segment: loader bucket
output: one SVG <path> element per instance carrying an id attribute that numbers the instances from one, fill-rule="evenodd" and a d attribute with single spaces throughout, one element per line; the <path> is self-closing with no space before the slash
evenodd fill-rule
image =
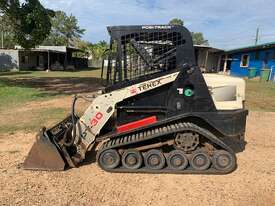
<path id="1" fill-rule="evenodd" d="M 66 164 L 65 163 L 61 155 L 60 151 L 58 147 L 46 134 L 43 130 L 41 130 L 36 141 L 32 147 L 28 155 L 23 164 L 23 169 L 32 170 L 40 170 L 55 171 L 59 171 L 64 170 Z"/>

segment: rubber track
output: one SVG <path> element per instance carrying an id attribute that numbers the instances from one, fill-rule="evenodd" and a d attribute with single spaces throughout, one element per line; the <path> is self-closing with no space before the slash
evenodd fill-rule
<path id="1" fill-rule="evenodd" d="M 106 150 L 111 149 L 117 149 L 134 144 L 167 135 L 180 132 L 189 131 L 193 131 L 198 133 L 208 139 L 233 155 L 234 158 L 236 158 L 235 154 L 232 149 L 225 144 L 213 134 L 207 130 L 200 127 L 192 123 L 184 122 L 177 122 L 175 123 L 167 124 L 164 126 L 160 126 L 142 131 L 137 131 L 120 137 L 112 138 L 103 144 L 97 153 L 97 161 L 101 153 Z M 148 173 L 170 173 L 193 174 L 227 174 L 235 170 L 236 167 L 228 171 L 223 171 L 217 170 L 211 166 L 208 170 L 202 171 L 193 170 L 190 166 L 186 169 L 181 171 L 177 171 L 169 169 L 170 168 L 165 168 L 161 170 L 150 170 L 144 166 L 139 169 L 135 170 L 131 170 L 127 169 L 122 166 L 114 169 L 110 169 L 106 170 L 99 164 L 102 169 L 109 172 L 117 172 Z"/>

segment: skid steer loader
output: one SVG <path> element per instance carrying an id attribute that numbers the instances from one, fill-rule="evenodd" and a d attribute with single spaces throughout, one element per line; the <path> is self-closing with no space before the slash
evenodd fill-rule
<path id="1" fill-rule="evenodd" d="M 96 149 L 96 161 L 103 170 L 111 172 L 185 173 L 216 174 L 224 174 L 232 172 L 236 167 L 236 152 L 243 150 L 246 119 L 248 112 L 244 107 L 245 95 L 245 82 L 241 79 L 215 74 L 202 74 L 197 66 L 192 39 L 189 31 L 184 26 L 170 25 L 147 25 L 145 26 L 115 26 L 107 28 L 110 35 L 110 47 L 108 51 L 108 65 L 105 71 L 103 62 L 102 73 L 106 84 L 100 95 L 95 98 L 76 95 L 73 100 L 71 115 L 50 129 L 43 128 L 39 131 L 38 137 L 23 165 L 24 169 L 51 170 L 62 170 L 80 165 L 85 159 L 87 152 Z M 75 111 L 76 102 L 79 97 L 92 102 L 83 115 L 79 117 Z"/>

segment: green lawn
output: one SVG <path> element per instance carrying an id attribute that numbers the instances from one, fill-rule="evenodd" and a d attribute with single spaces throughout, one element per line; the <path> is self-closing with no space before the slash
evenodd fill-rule
<path id="1" fill-rule="evenodd" d="M 12 107 L 21 105 L 30 101 L 40 100 L 45 99 L 50 96 L 45 93 L 41 91 L 38 89 L 26 87 L 19 86 L 15 84 L 11 84 L 7 81 L 2 79 L 0 79 L 0 111 L 3 109 L 7 109 L 7 107 Z"/>
<path id="2" fill-rule="evenodd" d="M 249 110 L 256 111 L 270 111 L 275 112 L 275 83 L 267 82 L 261 82 L 257 80 L 247 80 L 246 83 L 246 105 Z"/>
<path id="3" fill-rule="evenodd" d="M 12 72 L 4 72 L 0 73 L 0 133 L 13 133 L 17 131 L 37 131 L 42 126 L 49 126 L 63 119 L 68 115 L 70 108 L 65 108 L 57 105 L 53 105 L 46 108 L 44 107 L 39 107 L 39 103 L 53 99 L 61 99 L 65 97 L 70 101 L 70 96 L 71 96 L 82 91 L 87 92 L 93 91 L 94 85 L 98 85 L 99 78 L 101 73 L 101 69 L 92 69 L 90 70 L 71 72 L 56 72 L 34 71 Z M 33 109 L 26 105 L 30 103 L 38 103 L 38 105 Z"/>
<path id="4" fill-rule="evenodd" d="M 54 97 L 50 94 L 35 88 L 23 87 L 20 85 L 15 85 L 11 84 L 7 81 L 0 80 L 0 133 L 11 133 L 22 130 L 29 131 L 37 131 L 43 125 L 48 123 L 51 124 L 60 120 L 69 112 L 67 108 L 54 107 L 44 108 L 40 108 L 30 109 L 32 108 L 25 109 L 25 104 L 32 102 L 41 102 L 47 100 L 49 100 Z M 56 96 L 53 98 L 62 97 L 62 94 Z"/>
<path id="5" fill-rule="evenodd" d="M 56 123 L 61 121 L 62 120 L 67 116 L 69 112 L 69 108 L 49 107 L 51 108 L 46 108 L 36 109 L 32 111 L 26 110 L 28 111 L 17 111 L 13 114 L 10 114 L 10 116 L 4 115 L 6 114 L 0 112 L 0 116 L 3 115 L 5 119 L 5 121 L 0 121 L 0 134 L 7 133 L 11 134 L 16 132 L 18 131 L 35 132 L 39 131 L 40 128 L 44 126 L 48 127 L 51 126 Z"/>
<path id="6" fill-rule="evenodd" d="M 31 77 L 35 78 L 52 77 L 95 77 L 100 78 L 101 74 L 101 69 L 97 68 L 89 68 L 91 69 L 86 69 L 84 70 L 71 72 L 67 71 L 53 71 L 49 72 L 43 71 L 30 71 L 12 72 L 0 72 L 0 77 L 16 78 L 25 77 L 23 78 Z"/>
<path id="7" fill-rule="evenodd" d="M 74 92 L 68 93 L 70 89 L 69 87 L 73 88 L 77 84 L 95 81 L 94 78 L 99 79 L 101 75 L 101 70 L 93 68 L 93 69 L 81 71 L 71 72 L 54 71 L 50 72 L 40 71 L 33 71 L 11 72 L 0 72 L 0 110 L 6 108 L 8 103 L 9 107 L 18 106 L 30 101 L 39 101 L 47 99 L 64 95 L 70 95 Z M 66 87 L 62 88 L 66 83 Z M 58 86 L 59 83 L 62 86 Z"/>

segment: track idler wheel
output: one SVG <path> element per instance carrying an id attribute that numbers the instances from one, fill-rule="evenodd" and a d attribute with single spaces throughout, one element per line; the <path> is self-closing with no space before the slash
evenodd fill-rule
<path id="1" fill-rule="evenodd" d="M 202 151 L 198 151 L 196 152 L 192 155 L 192 156 L 190 160 L 190 165 L 196 170 L 202 171 L 208 169 L 211 163 L 210 157 L 209 156 L 206 152 Z"/>
<path id="2" fill-rule="evenodd" d="M 167 165 L 168 165 L 170 169 L 175 170 L 184 170 L 188 165 L 188 159 L 184 152 L 179 150 L 174 150 L 170 152 L 167 157 Z"/>
<path id="3" fill-rule="evenodd" d="M 124 152 L 122 156 L 122 164 L 124 167 L 128 169 L 133 170 L 140 168 L 142 164 L 143 160 L 142 156 L 140 152 L 135 150 L 128 150 Z"/>
<path id="4" fill-rule="evenodd" d="M 224 150 L 218 150 L 214 152 L 213 157 L 213 164 L 216 169 L 222 171 L 229 171 L 233 170 L 236 166 L 236 159 L 233 155 L 228 152 Z"/>
<path id="5" fill-rule="evenodd" d="M 162 152 L 158 150 L 154 149 L 150 150 L 145 154 L 144 159 L 145 166 L 149 169 L 155 170 L 159 170 L 163 168 L 165 165 L 165 158 Z"/>
<path id="6" fill-rule="evenodd" d="M 110 150 L 107 150 L 101 153 L 99 159 L 99 163 L 102 168 L 106 170 L 111 169 L 113 169 L 117 167 L 120 163 L 120 156 L 117 151 L 113 149 L 108 149 Z"/>

